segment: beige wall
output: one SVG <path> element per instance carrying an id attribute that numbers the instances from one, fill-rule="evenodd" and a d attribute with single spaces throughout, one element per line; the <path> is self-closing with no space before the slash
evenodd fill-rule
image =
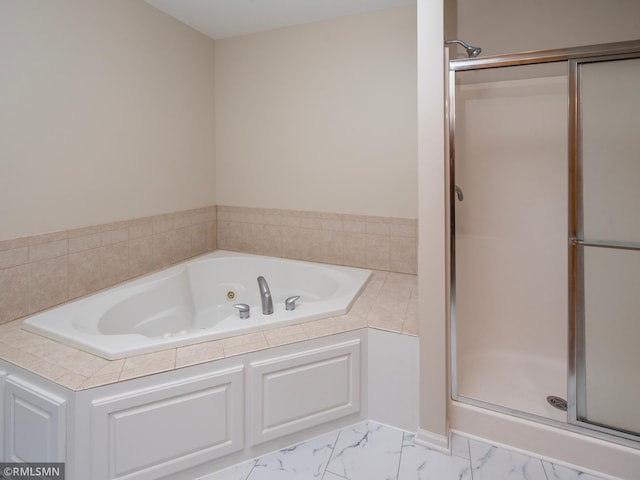
<path id="1" fill-rule="evenodd" d="M 0 91 L 0 240 L 87 226 L 215 204 L 277 208 L 413 218 L 417 217 L 416 143 L 416 44 L 415 7 L 404 7 L 215 42 L 140 1 L 117 0 L 38 2 L 0 2 L 0 56 L 3 60 L 3 87 Z M 214 47 L 217 55 L 214 79 Z"/>
<path id="2" fill-rule="evenodd" d="M 216 42 L 216 184 L 217 204 L 412 218 L 417 218 L 417 194 L 416 31 L 415 10 L 412 6 L 353 16 L 224 40 Z"/>
<path id="3" fill-rule="evenodd" d="M 449 393 L 447 387 L 447 364 L 448 342 L 447 336 L 448 288 L 446 247 L 447 243 L 446 178 L 447 172 L 445 164 L 444 79 L 445 58 L 442 46 L 444 6 L 443 0 L 418 0 L 418 103 L 418 178 L 419 182 L 418 253 L 420 358 L 420 429 L 416 438 L 432 447 L 447 450 L 448 446 L 448 427 L 447 404 Z"/>
<path id="4" fill-rule="evenodd" d="M 17 1 L 0 0 L 0 55 L 1 63 L 0 117 L 0 240 L 211 205 L 215 203 L 215 177 L 213 71 L 214 42 L 141 1 L 121 0 L 97 0 Z"/>
<path id="5" fill-rule="evenodd" d="M 640 3 L 636 0 L 540 0 L 536 1 L 524 0 L 457 0 L 457 37 L 473 45 L 482 47 L 482 56 L 511 53 L 532 50 L 550 49 L 640 39 Z M 450 27 L 449 31 L 456 31 Z M 463 53 L 459 47 L 459 54 Z"/>

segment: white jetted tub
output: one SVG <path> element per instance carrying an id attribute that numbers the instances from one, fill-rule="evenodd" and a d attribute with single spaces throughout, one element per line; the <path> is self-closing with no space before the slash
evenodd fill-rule
<path id="1" fill-rule="evenodd" d="M 369 270 L 305 262 L 222 251 L 215 251 L 150 275 L 35 315 L 24 321 L 23 328 L 93 354 L 112 360 L 245 333 L 344 314 L 348 311 L 371 274 Z M 266 278 L 273 302 L 273 314 L 263 314 L 258 281 L 259 276 Z M 250 308 L 250 317 L 241 319 L 235 304 L 247 304 Z M 285 310 L 285 299 L 298 296 L 294 310 Z"/>

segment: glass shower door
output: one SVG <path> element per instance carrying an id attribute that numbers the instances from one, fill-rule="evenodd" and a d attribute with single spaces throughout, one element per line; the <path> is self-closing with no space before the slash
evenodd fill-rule
<path id="1" fill-rule="evenodd" d="M 455 305 L 451 312 L 455 322 L 454 398 L 503 411 L 516 412 L 566 422 L 566 412 L 556 409 L 547 402 L 547 396 L 567 397 L 567 274 L 568 259 L 567 236 L 567 78 L 565 64 L 506 67 L 483 71 L 456 72 L 455 91 L 455 181 L 461 195 L 452 197 L 455 212 L 454 269 Z"/>
<path id="2" fill-rule="evenodd" d="M 575 61 L 578 97 L 577 108 L 578 128 L 577 133 L 578 165 L 576 238 L 574 244 L 577 298 L 576 312 L 577 342 L 575 363 L 577 390 L 575 412 L 570 412 L 577 423 L 586 423 L 592 428 L 613 429 L 619 434 L 640 435 L 640 415 L 636 412 L 640 401 L 640 96 L 637 89 L 640 84 L 640 58 L 621 57 Z"/>

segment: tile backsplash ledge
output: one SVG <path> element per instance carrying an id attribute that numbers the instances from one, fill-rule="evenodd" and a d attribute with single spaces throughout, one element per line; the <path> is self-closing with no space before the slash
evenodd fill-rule
<path id="1" fill-rule="evenodd" d="M 417 220 L 400 218 L 300 211 L 237 207 L 217 205 L 217 248 L 221 249 L 272 256 L 411 274 L 417 274 Z"/>
<path id="2" fill-rule="evenodd" d="M 412 274 L 417 273 L 417 220 L 385 217 L 224 206 L 212 206 L 202 208 L 16 239 L 0 241 L 0 324 L 29 315 L 213 250 L 219 249 Z"/>

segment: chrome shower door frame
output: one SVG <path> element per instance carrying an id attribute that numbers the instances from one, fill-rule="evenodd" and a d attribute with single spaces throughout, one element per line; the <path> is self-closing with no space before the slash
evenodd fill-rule
<path id="1" fill-rule="evenodd" d="M 449 263 L 450 277 L 450 320 L 449 324 L 451 396 L 452 400 L 461 402 L 581 433 L 638 447 L 638 437 L 583 421 L 581 409 L 585 398 L 584 375 L 585 356 L 582 328 L 584 324 L 584 301 L 582 289 L 584 278 L 582 251 L 583 233 L 581 192 L 580 103 L 580 65 L 585 63 L 640 56 L 640 40 L 561 49 L 525 52 L 508 55 L 449 60 L 448 94 L 447 99 L 449 166 L 450 259 Z M 568 369 L 567 388 L 568 394 L 567 423 L 493 404 L 461 395 L 457 390 L 456 299 L 456 257 L 455 216 L 456 194 L 455 165 L 455 146 L 456 72 L 506 67 L 552 63 L 566 62 L 568 71 L 568 172 L 569 184 L 568 225 L 567 240 L 569 277 L 567 281 L 569 301 L 568 318 Z"/>

